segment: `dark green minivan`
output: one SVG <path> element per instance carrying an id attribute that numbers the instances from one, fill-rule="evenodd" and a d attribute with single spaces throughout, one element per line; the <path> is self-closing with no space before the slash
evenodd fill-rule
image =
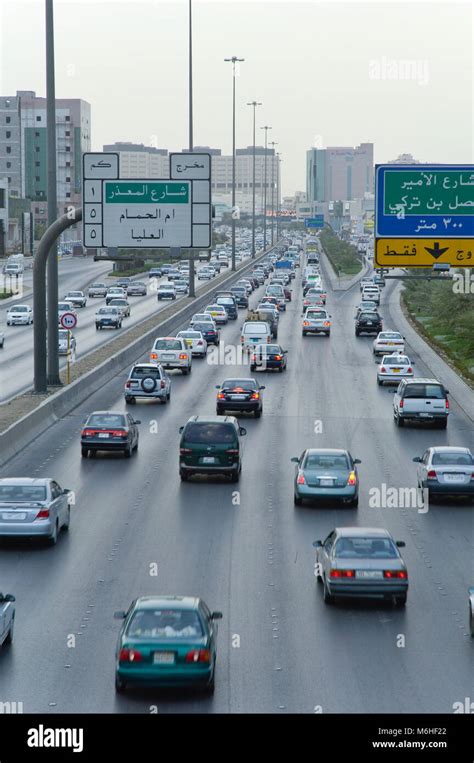
<path id="1" fill-rule="evenodd" d="M 241 470 L 241 455 L 240 436 L 246 435 L 246 428 L 240 427 L 236 418 L 232 416 L 193 416 L 188 421 L 179 431 L 181 435 L 179 468 L 181 480 L 186 481 L 194 474 L 229 475 L 232 482 L 238 482 Z"/>

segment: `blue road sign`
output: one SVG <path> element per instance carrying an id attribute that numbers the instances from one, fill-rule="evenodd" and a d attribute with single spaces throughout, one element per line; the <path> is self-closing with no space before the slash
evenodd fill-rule
<path id="1" fill-rule="evenodd" d="M 375 165 L 375 232 L 376 238 L 388 237 L 393 238 L 470 238 L 474 236 L 474 165 Z"/>
<path id="2" fill-rule="evenodd" d="M 321 215 L 317 215 L 311 218 L 305 218 L 304 223 L 307 228 L 324 228 L 324 217 L 321 213 Z"/>

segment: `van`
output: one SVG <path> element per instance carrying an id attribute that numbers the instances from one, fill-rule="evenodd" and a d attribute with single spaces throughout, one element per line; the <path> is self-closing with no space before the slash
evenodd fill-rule
<path id="1" fill-rule="evenodd" d="M 232 416 L 219 416 L 192 416 L 184 426 L 180 427 L 179 431 L 181 435 L 179 450 L 179 473 L 182 481 L 187 481 L 193 474 L 217 474 L 228 475 L 233 483 L 239 480 L 242 465 L 240 437 L 246 434 L 246 428 L 240 427 L 236 418 Z"/>
<path id="2" fill-rule="evenodd" d="M 270 343 L 272 338 L 271 330 L 269 324 L 263 321 L 257 321 L 253 320 L 244 322 L 241 331 L 241 344 L 244 349 L 259 344 Z"/>
<path id="3" fill-rule="evenodd" d="M 393 416 L 397 426 L 402 427 L 406 421 L 425 421 L 437 423 L 442 428 L 446 428 L 449 412 L 449 403 L 448 396 L 449 392 L 442 383 L 434 379 L 416 377 L 412 379 L 403 379 L 396 390 L 393 403 Z"/>

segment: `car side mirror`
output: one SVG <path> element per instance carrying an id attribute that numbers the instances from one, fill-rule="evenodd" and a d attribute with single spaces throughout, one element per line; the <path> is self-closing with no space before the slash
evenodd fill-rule
<path id="1" fill-rule="evenodd" d="M 395 389 L 392 389 L 388 390 L 389 394 L 395 394 L 397 390 Z"/>
<path id="2" fill-rule="evenodd" d="M 126 615 L 126 612 L 122 610 L 120 610 L 114 612 L 114 619 L 125 619 Z"/>
<path id="3" fill-rule="evenodd" d="M 239 435 L 242 436 L 246 435 L 247 434 L 247 430 L 243 427 L 239 427 Z"/>
<path id="4" fill-rule="evenodd" d="M 353 459 L 353 463 L 356 464 L 360 464 L 362 463 L 361 460 L 356 458 L 357 459 Z"/>
<path id="5" fill-rule="evenodd" d="M 184 426 L 182 426 L 179 428 L 179 432 L 181 435 L 184 430 Z"/>
<path id="6" fill-rule="evenodd" d="M 450 394 L 449 390 L 446 389 L 445 392 L 446 395 L 449 395 Z"/>
<path id="7" fill-rule="evenodd" d="M 290 461 L 295 463 L 299 463 L 299 458 L 297 457 L 292 457 L 290 460 Z"/>
<path id="8" fill-rule="evenodd" d="M 406 545 L 405 541 L 396 541 L 396 546 L 400 548 L 404 548 Z"/>
<path id="9" fill-rule="evenodd" d="M 260 385 L 259 389 L 262 390 L 266 388 L 265 385 Z"/>
<path id="10" fill-rule="evenodd" d="M 9 602 L 15 602 L 16 600 L 15 596 L 11 594 L 5 594 L 3 598 L 4 601 Z"/>
<path id="11" fill-rule="evenodd" d="M 412 459 L 412 461 L 417 463 L 421 463 L 422 461 L 421 457 L 417 456 Z"/>
<path id="12" fill-rule="evenodd" d="M 216 390 L 217 389 L 220 389 L 221 385 L 215 385 Z"/>
<path id="13" fill-rule="evenodd" d="M 218 611 L 213 611 L 211 614 L 211 619 L 214 620 L 222 619 L 223 617 L 223 616 L 222 612 Z"/>
<path id="14" fill-rule="evenodd" d="M 141 424 L 141 420 L 134 420 L 133 423 L 137 425 Z"/>
<path id="15" fill-rule="evenodd" d="M 312 544 L 312 545 L 314 548 L 318 548 L 322 547 L 322 543 L 321 540 L 315 540 Z"/>

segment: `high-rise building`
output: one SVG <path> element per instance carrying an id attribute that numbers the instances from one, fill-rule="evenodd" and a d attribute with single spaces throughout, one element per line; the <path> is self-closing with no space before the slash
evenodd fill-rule
<path id="1" fill-rule="evenodd" d="M 0 178 L 6 178 L 8 185 L 8 195 L 20 197 L 22 194 L 22 158 L 21 147 L 20 98 L 18 96 L 0 97 Z"/>
<path id="2" fill-rule="evenodd" d="M 351 200 L 364 197 L 364 193 L 373 192 L 374 184 L 373 143 L 363 143 L 354 148 L 348 147 L 329 147 L 325 149 L 312 148 L 308 151 L 306 160 L 307 202 L 323 202 L 335 200 Z"/>
<path id="3" fill-rule="evenodd" d="M 169 178 L 169 155 L 167 149 L 158 148 L 141 144 L 135 144 L 131 142 L 117 142 L 103 146 L 103 152 L 115 152 L 119 154 L 120 178 Z"/>
<path id="4" fill-rule="evenodd" d="M 273 195 L 274 207 L 277 203 L 276 195 L 277 189 L 277 175 L 279 171 L 279 163 L 274 149 L 255 146 L 255 186 L 256 208 L 257 215 L 262 213 L 264 203 L 265 181 L 265 153 L 266 155 L 266 182 L 267 210 L 270 211 L 272 200 L 272 177 L 273 179 Z M 253 196 L 253 145 L 245 148 L 236 148 L 236 203 L 242 211 L 248 213 L 252 212 Z M 220 154 L 212 154 L 212 195 L 214 200 L 229 202 L 232 194 L 233 166 L 232 155 L 224 155 Z"/>

